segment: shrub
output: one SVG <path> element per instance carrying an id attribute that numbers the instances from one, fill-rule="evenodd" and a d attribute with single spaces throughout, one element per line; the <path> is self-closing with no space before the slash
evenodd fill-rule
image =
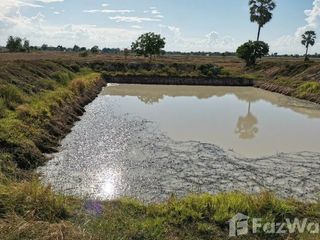
<path id="1" fill-rule="evenodd" d="M 105 80 L 109 79 L 110 78 L 110 74 L 106 71 L 104 71 L 101 73 L 101 77 Z"/>
<path id="2" fill-rule="evenodd" d="M 83 51 L 85 52 L 82 52 L 78 55 L 81 57 L 88 57 L 89 56 L 89 52 L 87 51 Z"/>
<path id="3" fill-rule="evenodd" d="M 74 76 L 75 75 L 70 72 L 57 72 L 52 75 L 52 78 L 56 80 L 59 83 L 65 85 L 71 80 L 72 80 Z"/>
<path id="4" fill-rule="evenodd" d="M 70 68 L 72 71 L 77 73 L 81 71 L 79 70 L 81 70 L 79 65 L 75 64 L 71 64 L 73 65 L 70 65 Z"/>
<path id="5" fill-rule="evenodd" d="M 0 88 L 0 97 L 4 102 L 6 106 L 10 108 L 14 108 L 17 104 L 19 104 L 23 103 L 24 99 L 24 97 L 22 91 L 17 88 L 16 86 L 9 84 L 7 85 L 1 85 Z"/>
<path id="6" fill-rule="evenodd" d="M 198 69 L 201 73 L 202 74 L 206 76 L 216 76 L 220 74 L 221 72 L 221 68 L 217 66 L 210 64 L 206 64 L 198 66 Z"/>
<path id="7" fill-rule="evenodd" d="M 160 69 L 160 72 L 163 72 L 168 74 L 168 76 L 174 76 L 178 75 L 177 69 L 173 67 L 167 66 L 165 66 L 162 71 Z"/>
<path id="8" fill-rule="evenodd" d="M 221 69 L 221 73 L 219 74 L 226 76 L 230 76 L 231 75 L 229 71 L 224 69 Z"/>

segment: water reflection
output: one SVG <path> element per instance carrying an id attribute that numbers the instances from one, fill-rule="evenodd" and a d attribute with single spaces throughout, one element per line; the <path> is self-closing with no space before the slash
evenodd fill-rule
<path id="1" fill-rule="evenodd" d="M 315 143 L 319 140 L 320 130 L 320 110 L 319 105 L 258 89 L 249 87 L 226 87 L 192 86 L 152 85 L 133 85 L 123 84 L 119 85 L 113 84 L 105 88 L 102 92 L 102 96 L 117 102 L 116 112 L 140 117 L 159 124 L 160 129 L 173 139 L 179 141 L 188 141 L 192 140 L 216 144 L 226 149 L 230 149 L 249 157 L 254 157 L 282 152 L 303 151 L 313 151 L 318 149 Z"/>
<path id="2" fill-rule="evenodd" d="M 96 175 L 97 180 L 94 182 L 98 182 L 101 188 L 98 195 L 101 198 L 105 198 L 112 199 L 117 195 L 118 195 L 120 190 L 119 186 L 121 186 L 121 174 L 113 169 L 107 169 L 109 168 L 104 169 L 102 168 L 100 173 Z"/>
<path id="3" fill-rule="evenodd" d="M 249 87 L 221 87 L 199 86 L 187 86 L 165 85 L 147 85 L 125 84 L 110 84 L 102 91 L 102 95 L 115 96 L 120 96 L 124 97 L 129 96 L 136 97 L 145 104 L 157 104 L 166 97 L 195 97 L 199 99 L 208 99 L 214 97 L 221 97 L 231 95 L 235 96 L 239 99 L 248 103 L 253 103 L 259 101 L 265 101 L 279 107 L 287 108 L 295 112 L 306 115 L 310 118 L 320 118 L 320 105 L 292 98 L 262 90 Z"/>
<path id="4" fill-rule="evenodd" d="M 164 97 L 163 95 L 159 96 L 161 95 L 157 96 L 157 95 L 154 96 L 146 94 L 147 95 L 137 96 L 140 101 L 146 104 L 150 104 L 153 105 L 151 104 L 159 103 Z"/>
<path id="5" fill-rule="evenodd" d="M 238 120 L 237 127 L 235 131 L 236 135 L 237 133 L 241 139 L 247 140 L 255 138 L 256 134 L 258 133 L 258 129 L 257 124 L 258 124 L 258 120 L 251 112 L 251 102 L 249 102 L 248 107 L 248 112 L 246 116 L 240 116 Z"/>

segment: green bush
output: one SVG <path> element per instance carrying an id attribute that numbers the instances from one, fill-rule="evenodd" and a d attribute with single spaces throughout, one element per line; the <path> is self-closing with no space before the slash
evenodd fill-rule
<path id="1" fill-rule="evenodd" d="M 173 67 L 167 66 L 165 66 L 162 70 L 158 71 L 161 72 L 165 73 L 169 76 L 177 76 L 178 74 L 177 69 Z"/>
<path id="2" fill-rule="evenodd" d="M 251 66 L 256 64 L 256 60 L 259 58 L 261 58 L 269 53 L 269 45 L 266 43 L 262 41 L 257 41 L 251 42 L 253 41 L 249 41 L 238 47 L 236 53 L 238 57 L 245 60 L 246 62 L 246 66 Z"/>
<path id="3" fill-rule="evenodd" d="M 81 57 L 88 57 L 89 55 L 88 51 L 83 51 L 85 52 L 82 52 L 78 55 Z"/>
<path id="4" fill-rule="evenodd" d="M 74 74 L 73 74 L 70 72 L 57 72 L 52 75 L 52 78 L 58 82 L 59 83 L 63 85 L 65 85 L 71 80 L 74 78 Z"/>
<path id="5" fill-rule="evenodd" d="M 110 74 L 108 72 L 104 71 L 101 73 L 101 77 L 106 80 L 110 78 Z"/>
<path id="6" fill-rule="evenodd" d="M 73 65 L 70 65 L 70 68 L 72 71 L 77 73 L 80 72 L 81 69 L 79 65 L 75 64 L 71 64 Z"/>
<path id="7" fill-rule="evenodd" d="M 24 97 L 22 91 L 17 88 L 16 86 L 9 84 L 7 85 L 1 85 L 0 88 L 0 97 L 4 102 L 6 106 L 10 108 L 14 108 L 17 104 L 19 104 L 23 103 L 24 99 Z"/>
<path id="8" fill-rule="evenodd" d="M 200 71 L 202 75 L 207 76 L 216 76 L 220 74 L 221 72 L 221 67 L 216 66 L 211 64 L 205 64 L 198 66 L 198 71 Z"/>

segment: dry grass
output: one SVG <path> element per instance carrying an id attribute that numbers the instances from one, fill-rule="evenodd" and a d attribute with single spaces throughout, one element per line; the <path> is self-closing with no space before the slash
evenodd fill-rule
<path id="1" fill-rule="evenodd" d="M 81 240 L 88 240 L 93 238 L 79 227 L 75 225 L 70 222 L 63 221 L 58 223 L 52 223 L 41 221 L 27 220 L 23 218 L 19 217 L 15 215 L 10 215 L 4 219 L 0 219 L 0 232 L 1 240 L 64 240 L 74 240 L 72 239 Z"/>
<path id="2" fill-rule="evenodd" d="M 47 60 L 62 61 L 84 63 L 102 61 L 102 62 L 125 63 L 136 62 L 145 63 L 149 63 L 149 58 L 134 56 L 130 55 L 126 57 L 121 54 L 91 54 L 87 57 L 80 57 L 78 53 L 50 52 L 34 52 L 32 53 L 0 53 L 0 62 L 5 65 L 13 61 L 32 61 Z M 242 60 L 234 56 L 221 57 L 219 56 L 194 56 L 164 55 L 156 58 L 153 62 L 167 64 L 175 63 L 188 64 L 215 64 L 226 69 L 229 72 L 234 75 L 239 75 L 243 74 L 244 64 Z M 281 63 L 286 63 L 291 64 L 302 63 L 304 59 L 303 57 L 266 57 L 258 61 L 258 63 L 270 62 L 274 64 Z M 313 58 L 312 61 L 320 65 L 320 58 Z"/>

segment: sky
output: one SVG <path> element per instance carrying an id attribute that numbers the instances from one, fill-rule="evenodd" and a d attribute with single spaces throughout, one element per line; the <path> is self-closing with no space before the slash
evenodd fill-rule
<path id="1" fill-rule="evenodd" d="M 41 45 L 45 43 L 53 46 L 62 45 L 70 48 L 75 44 L 87 47 L 97 45 L 101 48 L 106 47 L 129 48 L 134 40 L 143 33 L 152 31 L 160 34 L 166 38 L 166 51 L 207 51 L 214 52 L 235 51 L 238 46 L 246 41 L 256 39 L 258 25 L 250 22 L 248 0 L 0 0 L 0 45 L 4 45 L 9 35 L 19 36 L 30 40 L 32 45 Z M 311 53 L 320 52 L 320 0 L 276 0 L 277 5 L 272 21 L 263 27 L 261 34 L 261 40 L 269 43 L 271 53 L 289 54 L 304 53 L 304 48 L 301 44 L 301 34 L 307 30 L 315 30 L 319 36 L 318 44 L 311 48 Z"/>

